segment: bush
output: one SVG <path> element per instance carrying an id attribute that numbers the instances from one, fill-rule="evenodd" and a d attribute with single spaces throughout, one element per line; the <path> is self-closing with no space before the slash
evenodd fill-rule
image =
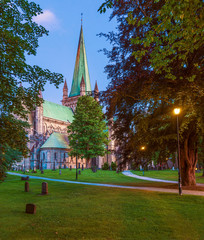
<path id="1" fill-rule="evenodd" d="M 116 171 L 116 164 L 117 163 L 113 162 L 111 164 L 111 169 L 114 171 Z"/>
<path id="2" fill-rule="evenodd" d="M 109 170 L 109 164 L 106 162 L 105 162 L 102 168 L 102 170 Z"/>

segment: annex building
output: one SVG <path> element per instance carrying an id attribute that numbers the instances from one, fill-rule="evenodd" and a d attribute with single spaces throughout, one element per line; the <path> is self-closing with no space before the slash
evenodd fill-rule
<path id="1" fill-rule="evenodd" d="M 89 74 L 82 26 L 81 27 L 78 46 L 72 83 L 70 92 L 68 92 L 67 82 L 65 80 L 63 89 L 61 105 L 45 100 L 43 100 L 43 104 L 30 113 L 29 118 L 29 123 L 31 127 L 28 132 L 29 138 L 30 140 L 28 144 L 30 151 L 30 155 L 28 158 L 24 158 L 20 166 L 25 169 L 33 169 L 37 168 L 50 169 L 76 167 L 76 159 L 69 156 L 70 148 L 67 133 L 67 126 L 72 123 L 77 102 L 79 97 L 94 92 L 94 97 L 97 102 L 97 98 L 99 90 L 96 82 L 94 91 L 92 91 Z M 115 160 L 114 154 L 109 154 L 104 157 L 99 156 L 91 161 L 91 165 L 95 165 L 96 167 L 101 168 L 105 161 L 110 163 Z M 78 167 L 91 167 L 86 165 L 86 159 L 78 159 Z M 110 150 L 114 150 L 114 142 L 110 141 L 108 148 Z M 43 98 L 42 93 L 39 91 L 39 96 Z M 110 131 L 109 127 L 109 136 L 111 136 Z"/>

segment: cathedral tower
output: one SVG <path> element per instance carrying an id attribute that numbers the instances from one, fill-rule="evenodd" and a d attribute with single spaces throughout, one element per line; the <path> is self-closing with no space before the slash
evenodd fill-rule
<path id="1" fill-rule="evenodd" d="M 83 32 L 83 28 L 81 24 L 81 27 L 77 52 L 75 63 L 74 73 L 73 76 L 71 90 L 68 98 L 67 92 L 68 94 L 68 91 L 67 86 L 64 85 L 63 92 L 63 96 L 62 105 L 66 106 L 71 107 L 73 111 L 75 110 L 77 103 L 78 98 L 83 95 L 86 95 L 87 93 L 92 91 L 91 88 L 89 73 L 87 61 L 85 46 Z"/>

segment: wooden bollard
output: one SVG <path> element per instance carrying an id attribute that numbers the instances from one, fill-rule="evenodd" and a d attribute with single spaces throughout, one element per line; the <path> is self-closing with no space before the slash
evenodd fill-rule
<path id="1" fill-rule="evenodd" d="M 29 192 L 29 183 L 27 182 L 25 182 L 25 192 Z"/>
<path id="2" fill-rule="evenodd" d="M 44 195 L 47 195 L 48 193 L 48 183 L 47 182 L 43 182 L 42 185 L 42 193 L 40 194 Z"/>
<path id="3" fill-rule="evenodd" d="M 36 205 L 34 204 L 26 204 L 26 213 L 31 214 L 35 214 L 36 212 Z"/>

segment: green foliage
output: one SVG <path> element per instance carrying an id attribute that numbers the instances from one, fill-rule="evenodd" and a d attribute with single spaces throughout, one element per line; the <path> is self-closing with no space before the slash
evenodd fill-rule
<path id="1" fill-rule="evenodd" d="M 7 145 L 0 145 L 0 181 L 3 181 L 4 179 L 6 170 L 11 168 L 13 162 L 21 161 L 21 159 L 22 153 L 20 152 L 16 149 L 12 148 L 6 144 Z"/>
<path id="2" fill-rule="evenodd" d="M 202 0 L 190 1 L 181 0 L 153 1 L 117 1 L 113 1 L 111 18 L 115 17 L 118 23 L 117 33 L 100 34 L 108 38 L 113 45 L 112 51 L 104 51 L 110 60 L 110 64 L 106 66 L 106 71 L 111 81 L 103 97 L 103 101 L 107 108 L 107 115 L 110 120 L 114 116 L 118 117 L 113 127 L 115 138 L 119 146 L 116 154 L 122 163 L 129 162 L 135 160 L 139 162 L 141 157 L 151 160 L 153 153 L 158 151 L 160 160 L 165 157 L 176 151 L 177 142 L 176 131 L 176 118 L 173 114 L 173 107 L 181 106 L 182 111 L 179 116 L 180 132 L 180 145 L 182 153 L 182 169 L 189 167 L 194 168 L 197 160 L 197 147 L 199 136 L 202 136 L 204 132 L 204 114 L 203 116 L 204 102 L 203 59 L 203 23 L 202 10 L 204 4 Z M 145 153 L 140 153 L 140 146 L 145 145 L 147 146 Z"/>
<path id="3" fill-rule="evenodd" d="M 32 66 L 26 63 L 26 55 L 36 55 L 36 50 L 38 46 L 38 38 L 44 35 L 48 35 L 48 31 L 44 27 L 40 26 L 32 20 L 34 16 L 42 13 L 41 7 L 33 2 L 29 2 L 26 0 L 2 0 L 0 3 L 0 55 L 0 120 L 1 137 L 1 146 L 2 148 L 1 157 L 4 153 L 4 158 L 0 161 L 6 161 L 6 156 L 3 151 L 3 148 L 12 149 L 25 155 L 27 147 L 27 142 L 25 126 L 27 124 L 24 121 L 27 120 L 27 113 L 33 109 L 43 101 L 38 97 L 39 89 L 44 90 L 44 86 L 47 81 L 57 86 L 63 81 L 61 74 L 53 73 L 46 69 L 45 70 L 37 66 Z M 15 121 L 13 116 L 22 119 L 22 121 Z M 23 88 L 20 83 L 27 86 Z M 19 130 L 15 131 L 15 127 Z M 12 133 L 10 129 L 14 129 Z M 8 162 L 10 162 L 10 158 L 8 158 Z M 21 131 L 20 135 L 17 134 Z M 22 141 L 20 138 L 23 136 Z M 6 133 L 11 133 L 10 135 Z"/>
<path id="4" fill-rule="evenodd" d="M 105 162 L 103 166 L 102 165 L 102 170 L 109 170 L 109 166 L 108 162 Z"/>
<path id="5" fill-rule="evenodd" d="M 112 162 L 111 165 L 111 169 L 114 171 L 116 171 L 116 162 Z"/>
<path id="6" fill-rule="evenodd" d="M 108 9 L 112 8 L 113 4 L 114 3 L 110 0 L 106 0 L 100 7 L 98 10 L 100 13 L 105 13 L 106 11 L 106 9 Z"/>
<path id="7" fill-rule="evenodd" d="M 81 96 L 78 100 L 73 122 L 68 128 L 69 140 L 69 144 L 71 148 L 71 153 L 70 151 L 71 156 L 78 156 L 84 158 L 88 161 L 92 158 L 99 156 L 104 156 L 106 152 L 106 146 L 108 143 L 108 133 L 106 124 L 104 120 L 104 115 L 102 111 L 102 108 L 97 101 L 93 98 L 89 96 Z"/>

